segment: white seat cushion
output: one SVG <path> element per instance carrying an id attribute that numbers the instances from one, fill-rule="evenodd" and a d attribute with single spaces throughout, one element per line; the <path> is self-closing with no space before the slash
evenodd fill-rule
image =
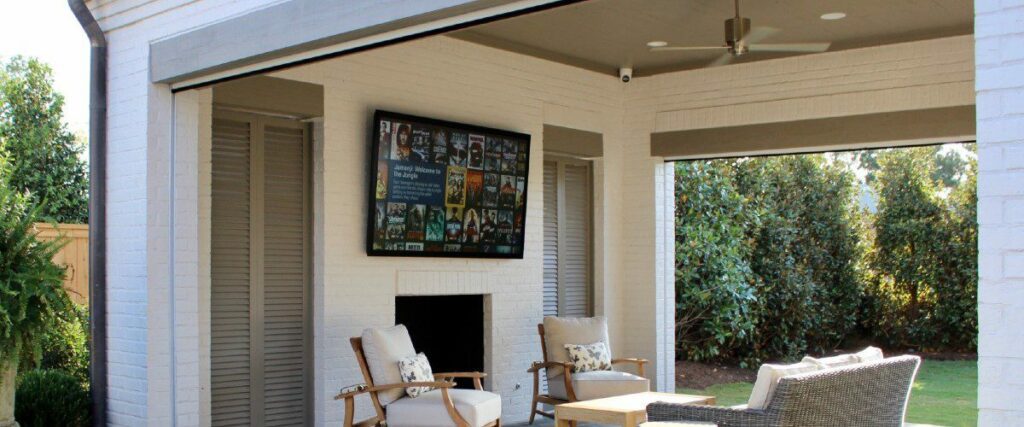
<path id="1" fill-rule="evenodd" d="M 590 371 L 572 374 L 572 386 L 577 400 L 588 400 L 636 393 L 649 392 L 649 380 L 631 373 L 614 371 Z M 555 380 L 549 380 L 548 385 L 550 396 L 562 399 L 567 399 L 567 394 L 562 376 L 558 376 Z"/>
<path id="2" fill-rule="evenodd" d="M 379 329 L 373 328 L 364 330 L 362 336 L 363 351 L 374 385 L 380 385 L 403 383 L 398 361 L 403 359 L 417 356 L 405 325 L 397 325 L 392 327 Z M 381 405 L 385 406 L 406 394 L 404 388 L 379 392 L 378 397 Z"/>
<path id="3" fill-rule="evenodd" d="M 415 398 L 405 397 L 392 402 L 387 408 L 387 422 L 389 426 L 398 427 L 448 427 L 454 424 L 443 402 L 441 390 L 433 390 Z M 456 409 L 465 420 L 473 427 L 480 427 L 501 418 L 501 399 L 499 395 L 485 391 L 461 389 L 449 389 L 450 396 Z"/>
<path id="4" fill-rule="evenodd" d="M 784 365 L 765 364 L 760 367 L 755 384 L 748 402 L 749 409 L 765 409 L 768 405 L 780 379 L 785 376 L 816 371 L 821 369 L 817 364 L 806 362 L 801 362 L 796 364 Z"/>

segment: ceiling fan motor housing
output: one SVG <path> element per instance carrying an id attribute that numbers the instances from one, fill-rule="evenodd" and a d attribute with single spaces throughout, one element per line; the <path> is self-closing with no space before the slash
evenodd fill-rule
<path id="1" fill-rule="evenodd" d="M 736 17 L 725 20 L 725 38 L 727 43 L 730 48 L 730 52 L 734 55 L 741 55 L 747 52 L 748 48 L 744 41 L 750 31 L 751 21 L 749 18 Z"/>

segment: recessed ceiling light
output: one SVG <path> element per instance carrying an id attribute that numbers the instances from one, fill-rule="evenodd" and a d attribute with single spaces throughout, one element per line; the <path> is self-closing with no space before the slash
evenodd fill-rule
<path id="1" fill-rule="evenodd" d="M 664 47 L 668 45 L 668 43 L 664 41 L 651 41 L 647 43 L 647 46 L 653 48 L 660 47 Z"/>
<path id="2" fill-rule="evenodd" d="M 825 13 L 819 17 L 823 20 L 838 20 L 842 19 L 846 17 L 846 14 L 842 12 L 833 12 L 831 13 Z"/>

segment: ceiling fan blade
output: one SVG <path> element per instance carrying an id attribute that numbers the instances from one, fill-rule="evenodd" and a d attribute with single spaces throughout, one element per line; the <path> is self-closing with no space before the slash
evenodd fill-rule
<path id="1" fill-rule="evenodd" d="M 748 50 L 751 52 L 801 52 L 814 53 L 827 51 L 830 46 L 830 43 L 785 43 L 781 44 L 754 44 L 748 45 Z"/>
<path id="2" fill-rule="evenodd" d="M 732 54 L 726 53 L 718 58 L 714 61 L 709 64 L 708 63 L 708 67 L 712 67 L 721 66 L 729 64 L 733 60 L 734 56 Z"/>
<path id="3" fill-rule="evenodd" d="M 781 31 L 779 29 L 771 27 L 766 27 L 756 27 L 750 30 L 746 37 L 744 37 L 743 42 L 748 45 L 757 43 L 774 35 Z"/>
<path id="4" fill-rule="evenodd" d="M 663 46 L 661 47 L 654 47 L 650 48 L 650 52 L 682 51 L 687 51 L 710 50 L 719 50 L 728 49 L 728 46 Z"/>

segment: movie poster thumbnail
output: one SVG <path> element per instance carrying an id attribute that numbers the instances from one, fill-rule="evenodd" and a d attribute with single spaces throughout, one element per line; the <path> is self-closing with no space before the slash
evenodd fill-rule
<path id="1" fill-rule="evenodd" d="M 449 165 L 463 167 L 467 165 L 468 147 L 468 139 L 467 134 L 459 132 L 453 132 L 450 136 L 448 148 L 448 153 Z"/>
<path id="2" fill-rule="evenodd" d="M 485 137 L 485 157 L 484 169 L 489 172 L 499 172 L 501 167 L 502 153 L 502 143 L 501 139 L 493 137 Z"/>
<path id="3" fill-rule="evenodd" d="M 484 169 L 485 143 L 485 139 L 483 135 L 469 134 L 469 142 L 468 167 L 471 169 L 480 170 Z"/>
<path id="4" fill-rule="evenodd" d="M 500 183 L 500 175 L 491 173 L 485 173 L 483 176 L 483 185 L 482 206 L 488 208 L 496 208 L 498 205 L 498 199 Z"/>

